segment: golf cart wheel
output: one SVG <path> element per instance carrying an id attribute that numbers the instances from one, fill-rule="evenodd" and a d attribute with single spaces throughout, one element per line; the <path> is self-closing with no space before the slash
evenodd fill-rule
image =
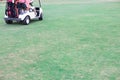
<path id="1" fill-rule="evenodd" d="M 4 21 L 8 24 L 12 24 L 14 22 L 10 20 L 6 20 Z"/>
<path id="2" fill-rule="evenodd" d="M 28 25 L 30 22 L 30 17 L 28 16 L 27 15 L 23 21 L 23 23 L 24 25 Z"/>
<path id="3" fill-rule="evenodd" d="M 43 20 L 43 14 L 41 12 L 39 19 L 39 20 Z"/>

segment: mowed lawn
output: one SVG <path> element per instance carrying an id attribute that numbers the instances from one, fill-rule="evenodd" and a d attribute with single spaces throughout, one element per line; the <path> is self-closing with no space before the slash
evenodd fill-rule
<path id="1" fill-rule="evenodd" d="M 33 21 L 28 25 L 24 25 L 16 23 L 9 25 L 5 24 L 4 19 L 4 4 L 0 4 L 0 80 L 120 80 L 120 2 L 116 0 L 90 0 L 92 1 L 86 0 L 62 0 L 64 1 L 58 0 L 43 0 L 44 20 L 42 21 Z"/>

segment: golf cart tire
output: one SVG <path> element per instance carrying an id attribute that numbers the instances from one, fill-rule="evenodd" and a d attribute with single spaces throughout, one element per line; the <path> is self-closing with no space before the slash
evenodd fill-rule
<path id="1" fill-rule="evenodd" d="M 40 21 L 43 20 L 43 15 L 42 12 L 39 18 Z"/>
<path id="2" fill-rule="evenodd" d="M 30 17 L 28 16 L 27 15 L 23 21 L 23 23 L 24 25 L 28 25 L 30 22 Z"/>
<path id="3" fill-rule="evenodd" d="M 12 24 L 14 22 L 10 20 L 5 20 L 6 24 Z"/>

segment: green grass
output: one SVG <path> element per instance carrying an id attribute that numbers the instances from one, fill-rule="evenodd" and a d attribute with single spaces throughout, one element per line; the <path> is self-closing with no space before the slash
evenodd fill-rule
<path id="1" fill-rule="evenodd" d="M 3 19 L 4 15 L 4 6 L 0 6 L 0 35 L 0 80 L 120 80 L 120 9 L 120 2 L 110 2 L 98 0 L 101 2 L 94 1 L 94 0 L 87 2 L 87 0 L 83 1 L 79 0 L 70 1 L 75 3 L 70 3 L 66 0 L 65 5 L 58 0 L 58 5 L 56 0 L 51 2 L 48 0 L 44 1 L 43 0 L 44 20 L 42 21 L 33 21 L 28 25 L 23 25 L 15 23 L 10 25 L 5 24 Z"/>

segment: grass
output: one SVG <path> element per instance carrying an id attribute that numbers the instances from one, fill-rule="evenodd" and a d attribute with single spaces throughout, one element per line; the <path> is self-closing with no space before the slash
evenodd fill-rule
<path id="1" fill-rule="evenodd" d="M 97 2 L 93 0 L 88 2 L 87 0 L 83 1 L 76 0 L 70 1 L 75 3 L 69 3 L 68 0 L 63 0 L 67 2 L 64 4 L 60 4 L 60 0 L 56 1 L 46 1 L 48 0 L 44 1 L 43 0 L 44 20 L 42 21 L 33 21 L 27 26 L 15 23 L 10 25 L 5 24 L 3 19 L 4 15 L 4 6 L 0 6 L 0 13 L 1 11 L 0 19 L 1 17 L 0 26 L 0 80 L 120 80 L 120 43 L 120 13 L 120 2 L 109 2 L 105 1 L 101 2 Z"/>

